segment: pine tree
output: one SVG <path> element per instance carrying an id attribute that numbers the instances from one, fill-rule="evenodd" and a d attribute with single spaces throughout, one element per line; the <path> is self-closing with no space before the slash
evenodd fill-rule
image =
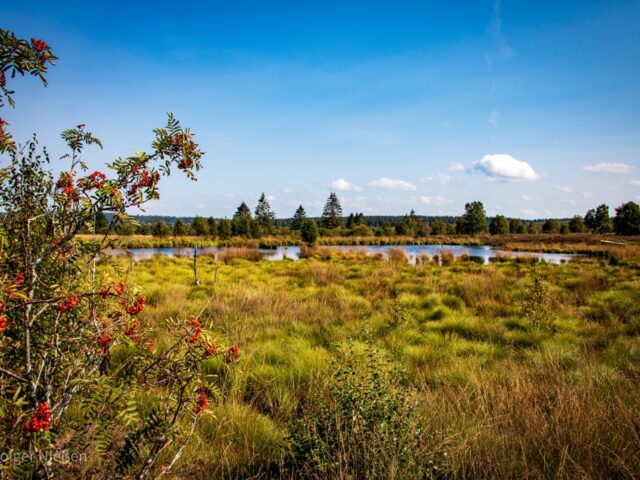
<path id="1" fill-rule="evenodd" d="M 270 233 L 273 227 L 273 223 L 275 218 L 275 214 L 272 209 L 264 193 L 262 193 L 259 199 L 258 204 L 255 210 L 255 219 L 258 225 L 264 230 L 269 233 Z"/>
<path id="2" fill-rule="evenodd" d="M 329 229 L 336 228 L 342 226 L 342 209 L 338 197 L 333 191 L 329 196 L 323 210 L 322 217 L 322 222 L 324 227 Z"/>
<path id="3" fill-rule="evenodd" d="M 292 219 L 291 225 L 291 229 L 294 230 L 300 230 L 301 226 L 303 220 L 307 218 L 305 209 L 304 209 L 302 205 L 300 205 L 297 210 L 296 210 Z"/>
<path id="4" fill-rule="evenodd" d="M 238 208 L 237 209 L 234 215 L 234 218 L 238 217 L 245 216 L 251 217 L 251 212 L 249 208 L 245 202 L 242 202 Z"/>
<path id="5" fill-rule="evenodd" d="M 355 218 L 353 213 L 350 213 L 349 217 L 347 219 L 346 224 L 346 228 L 352 229 L 355 224 Z"/>
<path id="6" fill-rule="evenodd" d="M 231 226 L 232 234 L 247 237 L 251 237 L 254 229 L 253 226 L 253 219 L 251 215 L 251 211 L 244 201 L 238 208 L 232 219 Z"/>

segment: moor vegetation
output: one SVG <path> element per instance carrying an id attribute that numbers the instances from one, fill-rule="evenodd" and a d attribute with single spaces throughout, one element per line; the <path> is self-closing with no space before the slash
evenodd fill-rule
<path id="1" fill-rule="evenodd" d="M 443 267 L 428 261 L 408 264 L 401 249 L 387 259 L 337 251 L 327 255 L 313 251 L 302 261 L 271 262 L 228 258 L 223 262 L 202 256 L 198 263 L 200 286 L 193 285 L 191 259 L 158 257 L 137 263 L 130 280 L 148 292 L 147 307 L 139 319 L 159 345 L 167 342 L 163 319 L 188 317 L 201 311 L 202 323 L 219 338 L 235 338 L 243 347 L 243 360 L 237 368 L 227 369 L 215 360 L 204 360 L 198 367 L 211 376 L 222 395 L 201 420 L 175 471 L 179 478 L 585 478 L 635 478 L 640 468 L 639 416 L 640 320 L 638 256 L 627 266 L 611 266 L 605 260 L 585 259 L 561 265 L 506 260 L 483 266 L 467 261 L 454 261 Z M 125 361 L 126 352 L 118 352 L 118 362 Z"/>

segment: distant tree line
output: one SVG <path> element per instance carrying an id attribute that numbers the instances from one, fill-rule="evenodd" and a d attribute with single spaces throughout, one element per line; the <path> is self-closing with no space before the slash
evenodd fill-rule
<path id="1" fill-rule="evenodd" d="M 137 234 L 160 236 L 183 236 L 187 235 L 202 236 L 226 240 L 232 237 L 259 238 L 266 235 L 282 235 L 292 232 L 299 232 L 304 241 L 312 242 L 319 236 L 388 236 L 397 235 L 419 237 L 430 235 L 476 235 L 486 233 L 494 235 L 517 234 L 558 233 L 562 234 L 590 232 L 602 234 L 613 233 L 624 235 L 640 235 L 640 206 L 631 200 L 615 208 L 615 215 L 611 218 L 608 205 L 603 204 L 587 211 L 584 216 L 577 215 L 569 219 L 552 219 L 527 221 L 503 216 L 487 217 L 483 203 L 478 201 L 466 203 L 463 215 L 456 217 L 436 217 L 418 216 L 413 210 L 405 216 L 366 216 L 361 212 L 352 212 L 345 219 L 338 196 L 333 192 L 329 195 L 320 218 L 310 218 L 301 204 L 290 218 L 277 220 L 266 195 L 262 193 L 253 212 L 245 202 L 241 203 L 231 219 L 217 219 L 198 216 L 189 218 L 165 217 L 138 217 L 117 227 L 117 233 L 124 235 Z M 100 215 L 84 231 L 100 233 L 108 229 L 110 218 Z"/>

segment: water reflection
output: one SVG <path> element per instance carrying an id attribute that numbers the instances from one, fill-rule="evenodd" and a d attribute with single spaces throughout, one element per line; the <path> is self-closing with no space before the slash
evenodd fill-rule
<path id="1" fill-rule="evenodd" d="M 530 257 L 556 264 L 565 263 L 576 256 L 569 254 L 534 252 L 521 252 L 507 251 L 488 246 L 436 245 L 372 245 L 368 246 L 332 246 L 331 249 L 338 249 L 346 251 L 364 251 L 369 254 L 380 254 L 386 258 L 390 249 L 404 249 L 410 263 L 416 263 L 417 259 L 427 258 L 431 261 L 434 256 L 441 256 L 443 251 L 449 252 L 456 258 L 464 256 L 470 260 L 482 264 L 486 264 L 499 257 Z M 177 256 L 193 256 L 193 247 L 181 247 L 179 248 L 135 248 L 129 249 L 134 258 L 140 260 L 150 258 L 156 255 Z M 283 247 L 271 249 L 258 249 L 266 260 L 275 261 L 286 259 L 299 260 L 300 247 L 296 246 Z M 220 247 L 206 247 L 197 249 L 198 255 L 218 257 Z M 126 254 L 125 250 L 114 249 L 108 252 L 115 255 Z"/>

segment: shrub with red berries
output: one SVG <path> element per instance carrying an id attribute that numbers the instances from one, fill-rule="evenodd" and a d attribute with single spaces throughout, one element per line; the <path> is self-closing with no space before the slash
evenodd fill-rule
<path id="1" fill-rule="evenodd" d="M 58 307 L 58 312 L 63 313 L 65 313 L 77 307 L 78 303 L 78 297 L 79 296 L 76 295 L 69 297 L 62 300 L 62 301 Z"/>
<path id="2" fill-rule="evenodd" d="M 0 451 L 50 453 L 35 456 L 28 467 L 2 464 L 2 473 L 9 478 L 51 478 L 68 476 L 68 466 L 55 461 L 57 450 L 91 451 L 94 456 L 83 471 L 101 471 L 101 476 L 151 478 L 162 472 L 160 461 L 172 466 L 171 457 L 187 439 L 189 429 L 182 428 L 185 422 L 195 422 L 194 398 L 199 391 L 195 408 L 202 413 L 210 400 L 198 389 L 209 382 L 200 364 L 208 356 L 220 356 L 235 361 L 240 352 L 203 343 L 208 334 L 197 317 L 186 326 L 181 321 L 158 341 L 141 317 L 147 298 L 126 280 L 132 277 L 102 260 L 112 231 L 125 221 L 129 211 L 159 197 L 161 179 L 177 169 L 193 180 L 203 155 L 191 132 L 170 115 L 165 126 L 154 130 L 150 148 L 128 157 L 119 158 L 97 170 L 89 170 L 91 147 L 103 147 L 83 123 L 61 132 L 69 150 L 62 171 L 52 169 L 47 153 L 34 138 L 18 150 L 11 140 L 8 124 L 0 119 L 0 153 L 11 153 L 0 178 L 0 228 L 4 239 L 0 255 L 0 352 L 2 399 L 0 421 L 7 431 L 0 438 Z M 3 53 L 0 57 L 0 108 L 14 103 L 7 85 L 16 74 L 28 73 L 45 81 L 44 75 L 56 59 L 47 43 L 41 39 L 21 40 L 5 30 L 0 30 Z M 96 216 L 108 213 L 111 219 L 105 233 L 90 240 L 81 240 L 77 234 L 95 223 Z M 144 408 L 138 400 L 153 392 L 153 408 Z M 110 437 L 116 438 L 105 451 L 94 447 Z"/>
<path id="3" fill-rule="evenodd" d="M 24 428 L 26 432 L 36 433 L 37 432 L 49 430 L 50 426 L 51 412 L 49 406 L 47 402 L 42 402 L 38 405 L 37 409 L 29 419 Z"/>
<path id="4" fill-rule="evenodd" d="M 207 396 L 204 392 L 200 392 L 197 399 L 195 408 L 194 409 L 194 414 L 197 415 L 201 413 L 208 405 L 208 400 Z"/>

